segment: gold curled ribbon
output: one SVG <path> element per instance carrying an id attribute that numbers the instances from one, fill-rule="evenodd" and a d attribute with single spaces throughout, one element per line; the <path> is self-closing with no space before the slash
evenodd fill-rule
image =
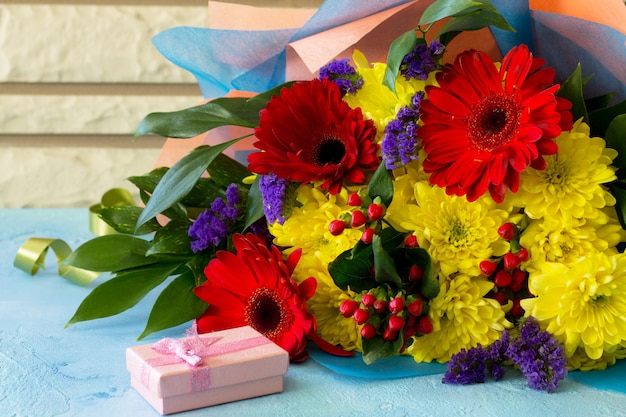
<path id="1" fill-rule="evenodd" d="M 34 276 L 40 268 L 45 268 L 45 259 L 49 248 L 53 250 L 56 256 L 59 275 L 79 285 L 84 286 L 88 284 L 101 274 L 100 272 L 90 271 L 63 264 L 63 260 L 73 251 L 67 243 L 60 239 L 42 238 L 29 238 L 19 249 L 14 261 L 14 266 Z"/>
<path id="2" fill-rule="evenodd" d="M 98 211 L 106 207 L 135 205 L 134 199 L 132 195 L 128 190 L 120 188 L 113 188 L 104 193 L 101 199 L 101 203 L 90 206 L 89 223 L 90 231 L 96 235 L 100 236 L 114 234 L 119 233 L 98 216 Z"/>

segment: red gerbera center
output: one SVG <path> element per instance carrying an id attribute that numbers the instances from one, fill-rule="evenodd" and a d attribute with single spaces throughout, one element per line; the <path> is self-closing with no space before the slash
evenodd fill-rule
<path id="1" fill-rule="evenodd" d="M 251 295 L 247 301 L 244 312 L 244 316 L 246 323 L 267 337 L 273 340 L 277 338 L 290 326 L 293 321 L 293 317 L 286 304 L 279 296 L 276 292 L 267 288 L 257 288 Z"/>
<path id="2" fill-rule="evenodd" d="M 482 151 L 490 152 L 507 143 L 518 135 L 521 112 L 513 98 L 505 94 L 498 94 L 486 98 L 473 107 L 471 114 L 468 119 L 468 135 L 471 142 L 476 148 Z"/>
<path id="3" fill-rule="evenodd" d="M 324 166 L 330 164 L 339 164 L 342 160 L 346 153 L 346 148 L 343 142 L 339 139 L 333 136 L 329 136 L 315 142 L 315 146 L 312 153 L 310 161 L 313 165 L 320 166 Z"/>

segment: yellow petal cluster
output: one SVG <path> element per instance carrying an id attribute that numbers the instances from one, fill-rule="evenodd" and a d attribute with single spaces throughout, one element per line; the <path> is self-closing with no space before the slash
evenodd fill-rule
<path id="1" fill-rule="evenodd" d="M 577 218 L 592 218 L 599 222 L 604 221 L 605 215 L 599 208 L 615 205 L 615 199 L 603 185 L 616 179 L 615 168 L 611 165 L 618 152 L 607 147 L 603 139 L 589 136 L 589 126 L 578 120 L 571 131 L 562 133 L 556 140 L 558 147 L 558 154 L 544 157 L 548 166 L 543 170 L 537 170 L 530 167 L 520 174 L 520 190 L 511 196 L 511 202 L 518 207 L 524 207 L 527 216 L 536 219 L 546 217 L 558 218 L 565 222 Z"/>
<path id="2" fill-rule="evenodd" d="M 604 253 L 592 252 L 570 266 L 560 263 L 545 263 L 536 271 L 529 274 L 529 289 L 536 297 L 522 300 L 521 304 L 527 315 L 535 316 L 545 329 L 553 334 L 564 345 L 567 357 L 571 357 L 580 347 L 592 361 L 600 359 L 605 351 L 610 352 L 626 339 L 626 254 L 608 255 Z"/>
<path id="3" fill-rule="evenodd" d="M 480 274 L 479 263 L 493 256 L 503 256 L 509 249 L 509 244 L 498 236 L 497 230 L 501 224 L 509 219 L 510 207 L 504 204 L 497 205 L 492 199 L 485 197 L 469 203 L 465 197 L 447 195 L 444 189 L 431 185 L 424 181 L 419 181 L 413 186 L 415 204 L 406 204 L 399 210 L 392 210 L 386 218 L 392 225 L 400 230 L 412 232 L 417 238 L 419 245 L 428 251 L 434 263 L 447 277 L 456 272 L 464 273 L 472 276 Z"/>
<path id="4" fill-rule="evenodd" d="M 431 361 L 447 362 L 453 354 L 463 349 L 468 349 L 479 344 L 486 346 L 499 339 L 502 331 L 511 326 L 498 302 L 493 299 L 483 297 L 493 288 L 493 283 L 481 278 L 474 278 L 461 274 L 452 279 L 440 277 L 440 291 L 436 298 L 432 299 L 429 304 L 430 308 L 428 315 L 433 324 L 433 333 L 414 338 L 412 345 L 405 351 L 414 357 L 416 362 Z"/>

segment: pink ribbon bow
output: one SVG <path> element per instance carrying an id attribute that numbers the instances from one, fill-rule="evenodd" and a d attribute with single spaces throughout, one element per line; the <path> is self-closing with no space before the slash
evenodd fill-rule
<path id="1" fill-rule="evenodd" d="M 193 367 L 197 367 L 203 364 L 202 356 L 207 354 L 211 345 L 221 339 L 221 337 L 212 337 L 200 338 L 197 329 L 195 321 L 191 328 L 186 331 L 186 339 L 181 339 L 165 338 L 153 344 L 152 349 L 159 353 L 166 355 L 175 357 Z"/>

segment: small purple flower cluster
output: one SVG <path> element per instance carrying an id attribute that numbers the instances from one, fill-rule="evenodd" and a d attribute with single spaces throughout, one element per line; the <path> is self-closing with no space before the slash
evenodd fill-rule
<path id="1" fill-rule="evenodd" d="M 451 384 L 464 384 L 481 383 L 485 381 L 488 370 L 496 381 L 501 379 L 504 373 L 503 363 L 510 361 L 520 369 L 528 381 L 528 385 L 533 389 L 554 392 L 558 387 L 559 381 L 567 376 L 566 359 L 563 347 L 556 341 L 551 333 L 541 330 L 537 321 L 534 317 L 528 317 L 522 327 L 518 338 L 511 340 L 508 331 L 503 332 L 501 339 L 495 342 L 487 349 L 479 345 L 468 350 L 463 349 L 452 357 L 447 366 L 447 370 L 442 381 Z"/>
<path id="2" fill-rule="evenodd" d="M 272 224 L 277 221 L 279 224 L 283 224 L 286 219 L 284 211 L 284 203 L 289 181 L 285 179 L 278 178 L 275 174 L 271 173 L 266 175 L 261 175 L 259 182 L 259 188 L 262 196 L 264 213 L 268 223 Z"/>
<path id="3" fill-rule="evenodd" d="M 340 89 L 342 95 L 355 92 L 362 87 L 364 82 L 362 78 L 349 63 L 349 59 L 345 58 L 331 61 L 319 70 L 319 79 L 321 80 L 327 78 L 337 84 Z"/>
<path id="4" fill-rule="evenodd" d="M 188 231 L 188 235 L 191 239 L 191 248 L 194 253 L 208 248 L 211 246 L 218 246 L 227 235 L 229 229 L 228 222 L 236 220 L 239 215 L 239 210 L 237 206 L 240 202 L 239 190 L 236 184 L 230 184 L 226 190 L 226 202 L 221 198 L 217 198 L 212 202 L 211 206 L 201 213 L 190 227 Z"/>
<path id="5" fill-rule="evenodd" d="M 417 129 L 417 121 L 419 118 L 419 106 L 424 96 L 424 92 L 419 91 L 413 96 L 411 106 L 404 107 L 399 110 L 395 118 L 387 124 L 381 146 L 382 156 L 386 168 L 389 170 L 398 168 L 410 161 L 418 158 L 417 153 L 418 138 L 416 133 Z"/>
<path id="6" fill-rule="evenodd" d="M 443 53 L 445 48 L 439 41 L 435 40 L 429 45 L 422 43 L 418 43 L 411 52 L 404 57 L 400 67 L 400 72 L 405 78 L 407 80 L 414 78 L 421 80 L 426 80 L 431 72 L 437 69 L 437 60 Z"/>

